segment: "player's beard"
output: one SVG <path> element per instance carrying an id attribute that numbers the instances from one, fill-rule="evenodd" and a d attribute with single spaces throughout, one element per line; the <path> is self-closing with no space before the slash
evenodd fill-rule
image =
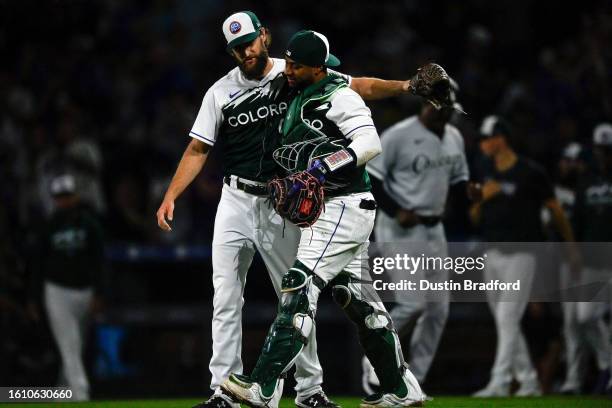
<path id="1" fill-rule="evenodd" d="M 264 48 L 258 56 L 251 57 L 255 59 L 255 63 L 251 66 L 247 68 L 245 61 L 239 62 L 239 67 L 247 79 L 259 79 L 263 77 L 263 74 L 269 58 L 268 50 Z"/>

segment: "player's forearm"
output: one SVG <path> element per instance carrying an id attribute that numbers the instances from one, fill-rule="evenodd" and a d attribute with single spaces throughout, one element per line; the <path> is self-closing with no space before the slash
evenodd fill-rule
<path id="1" fill-rule="evenodd" d="M 364 77 L 357 78 L 353 78 L 351 82 L 351 88 L 361 96 L 365 100 L 375 100 L 398 96 L 404 93 L 407 93 L 410 81 L 386 80 L 376 78 Z"/>
<path id="2" fill-rule="evenodd" d="M 365 127 L 362 132 L 360 132 L 354 136 L 352 141 L 347 148 L 351 149 L 355 153 L 356 165 L 360 166 L 364 165 L 382 152 L 382 148 L 380 139 L 374 127 Z"/>
<path id="3" fill-rule="evenodd" d="M 183 154 L 176 171 L 168 188 L 165 195 L 165 199 L 175 200 L 191 183 L 199 173 L 205 164 L 209 151 L 210 147 L 207 145 L 194 139 L 190 143 Z"/>
<path id="4" fill-rule="evenodd" d="M 551 200 L 546 203 L 546 207 L 551 211 L 553 222 L 557 231 L 563 239 L 567 242 L 574 242 L 575 238 L 572 227 L 563 210 L 560 204 L 555 200 Z"/>
<path id="5" fill-rule="evenodd" d="M 372 174 L 370 178 L 372 186 L 372 193 L 377 201 L 378 207 L 390 217 L 395 218 L 396 214 L 401 208 L 386 192 L 384 189 L 383 181 L 374 176 Z"/>

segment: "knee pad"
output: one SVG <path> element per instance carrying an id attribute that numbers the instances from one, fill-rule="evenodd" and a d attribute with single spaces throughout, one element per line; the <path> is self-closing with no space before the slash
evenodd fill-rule
<path id="1" fill-rule="evenodd" d="M 281 303 L 277 319 L 278 327 L 294 328 L 302 338 L 300 339 L 305 345 L 313 326 L 314 310 L 311 311 L 309 293 L 313 288 L 312 275 L 309 270 L 296 260 L 296 264 L 283 276 L 281 292 L 282 292 Z"/>
<path id="2" fill-rule="evenodd" d="M 362 295 L 351 284 L 351 278 L 347 275 L 341 274 L 332 281 L 332 295 L 334 299 L 343 309 L 347 315 L 357 327 L 361 344 L 364 349 L 366 355 L 372 364 L 381 383 L 381 390 L 392 392 L 401 382 L 404 363 L 401 347 L 390 316 L 386 311 L 377 308 L 362 299 Z"/>
<path id="3" fill-rule="evenodd" d="M 344 309 L 349 305 L 352 299 L 352 294 L 348 286 L 342 285 L 333 285 L 332 288 L 332 296 L 335 302 Z"/>
<path id="4" fill-rule="evenodd" d="M 292 267 L 282 279 L 282 294 L 281 301 L 277 316 L 269 331 L 261 354 L 253 372 L 252 377 L 263 384 L 269 385 L 292 366 L 299 353 L 307 343 L 314 324 L 314 312 L 311 308 L 311 300 L 308 296 L 314 292 L 318 295 L 318 288 L 313 288 L 312 276 L 309 269 L 297 267 Z"/>
<path id="5" fill-rule="evenodd" d="M 392 321 L 389 315 L 386 311 L 376 309 L 369 303 L 361 299 L 362 297 L 360 293 L 355 293 L 355 289 L 350 286 L 351 278 L 345 274 L 341 274 L 332 281 L 332 296 L 335 302 L 342 307 L 351 320 L 361 329 L 378 329 L 385 328 L 391 330 L 393 329 Z"/>
<path id="6" fill-rule="evenodd" d="M 297 290 L 283 293 L 278 315 L 272 327 L 295 330 L 294 337 L 306 345 L 313 325 L 313 314 L 310 309 L 309 305 L 309 301 L 306 288 L 304 287 Z"/>

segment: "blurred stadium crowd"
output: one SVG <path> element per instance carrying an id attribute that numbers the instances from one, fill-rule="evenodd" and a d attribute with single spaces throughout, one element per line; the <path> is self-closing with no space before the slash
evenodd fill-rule
<path id="1" fill-rule="evenodd" d="M 210 244 L 222 176 L 213 155 L 200 177 L 178 202 L 172 234 L 162 234 L 156 226 L 154 213 L 182 152 L 205 90 L 234 65 L 226 52 L 220 25 L 224 18 L 235 10 L 254 9 L 273 34 L 272 56 L 280 56 L 289 36 L 300 28 L 313 28 L 326 34 L 343 63 L 340 71 L 353 75 L 367 75 L 393 79 L 408 79 L 424 62 L 435 61 L 443 65 L 460 86 L 458 97 L 468 115 L 456 121 L 464 136 L 470 162 L 480 160 L 476 138 L 481 118 L 492 113 L 502 114 L 513 126 L 513 143 L 517 150 L 543 164 L 554 179 L 560 154 L 571 141 L 580 143 L 588 149 L 595 125 L 612 119 L 612 12 L 609 2 L 581 2 L 560 10 L 545 2 L 484 1 L 432 2 L 416 0 L 364 2 L 331 1 L 306 6 L 278 0 L 264 2 L 161 0 L 145 3 L 112 1 L 39 1 L 1 2 L 0 127 L 0 258 L 0 302 L 24 303 L 32 235 L 54 209 L 48 183 L 56 175 L 68 172 L 75 174 L 81 195 L 103 221 L 107 243 L 176 244 Z M 379 131 L 418 110 L 419 102 L 409 96 L 370 104 Z M 472 233 L 465 213 L 451 213 L 447 226 L 450 241 L 466 239 Z"/>

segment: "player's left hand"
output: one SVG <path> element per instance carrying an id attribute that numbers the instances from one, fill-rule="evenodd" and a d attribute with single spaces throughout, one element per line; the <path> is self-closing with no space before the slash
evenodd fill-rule
<path id="1" fill-rule="evenodd" d="M 422 97 L 432 104 L 437 109 L 441 109 L 444 107 L 453 107 L 451 95 L 451 86 L 450 79 L 444 68 L 437 64 L 433 63 L 428 63 L 418 69 L 416 74 L 410 80 L 408 86 L 408 91 L 414 94 Z"/>
<path id="2" fill-rule="evenodd" d="M 399 209 L 396 214 L 396 219 L 399 224 L 404 228 L 411 228 L 417 225 L 420 221 L 418 215 L 414 211 L 410 210 L 403 209 Z"/>
<path id="3" fill-rule="evenodd" d="M 317 179 L 307 171 L 302 171 L 283 178 L 275 178 L 269 182 L 267 187 L 270 201 L 278 214 L 296 225 L 300 227 L 308 227 L 316 222 L 324 206 L 324 191 L 322 186 Z"/>
<path id="4" fill-rule="evenodd" d="M 321 160 L 317 159 L 316 159 L 308 169 L 307 172 L 314 176 L 319 182 L 320 184 L 324 184 L 328 171 L 327 169 Z"/>

